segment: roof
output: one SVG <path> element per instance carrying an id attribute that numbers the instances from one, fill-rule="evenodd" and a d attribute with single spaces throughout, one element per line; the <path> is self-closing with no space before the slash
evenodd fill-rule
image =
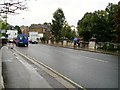
<path id="1" fill-rule="evenodd" d="M 50 31 L 50 27 L 48 25 L 40 24 L 33 24 L 33 25 L 28 28 L 30 29 L 34 29 L 38 28 L 36 29 L 40 28 L 45 29 L 45 30 Z"/>

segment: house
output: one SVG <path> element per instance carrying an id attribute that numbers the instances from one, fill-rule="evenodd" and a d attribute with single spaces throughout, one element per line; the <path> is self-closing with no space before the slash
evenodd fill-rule
<path id="1" fill-rule="evenodd" d="M 78 36 L 79 36 L 77 28 L 73 25 L 71 25 L 72 32 L 73 31 L 74 31 L 77 37 Z"/>
<path id="2" fill-rule="evenodd" d="M 27 34 L 28 36 L 29 32 L 29 27 L 27 26 L 22 26 L 20 27 L 22 34 Z"/>
<path id="3" fill-rule="evenodd" d="M 50 25 L 46 24 L 33 24 L 29 27 L 29 31 L 32 32 L 38 32 L 38 34 L 40 34 L 44 36 L 44 35 L 48 35 L 48 37 L 50 37 L 51 33 Z"/>

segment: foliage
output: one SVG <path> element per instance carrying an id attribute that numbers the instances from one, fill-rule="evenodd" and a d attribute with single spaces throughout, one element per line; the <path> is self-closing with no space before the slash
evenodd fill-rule
<path id="1" fill-rule="evenodd" d="M 99 42 L 112 42 L 116 34 L 115 32 L 115 28 L 114 24 L 115 26 L 114 16 L 116 8 L 116 4 L 109 3 L 105 10 L 99 10 L 92 13 L 86 13 L 82 19 L 78 21 L 78 25 L 77 25 L 79 36 L 82 36 L 85 42 L 86 41 L 90 41 L 88 40 L 92 37 L 97 38 L 95 39 Z"/>
<path id="2" fill-rule="evenodd" d="M 110 38 L 112 42 L 116 42 L 116 34 L 117 34 L 115 30 L 115 14 L 117 7 L 117 5 L 115 4 L 109 3 L 105 10 L 107 11 L 108 15 L 108 27 L 107 28 L 112 32 L 108 34 L 112 35 L 111 36 L 111 38 Z"/>
<path id="3" fill-rule="evenodd" d="M 68 24 L 69 23 L 65 22 L 61 32 L 61 37 L 62 35 L 63 39 L 73 40 L 74 36 L 75 38 L 75 33 L 73 32 L 71 28 Z"/>
<path id="4" fill-rule="evenodd" d="M 1 25 L 1 30 L 6 30 L 7 28 L 7 24 L 4 22 L 2 22 Z"/>
<path id="5" fill-rule="evenodd" d="M 91 16 L 92 13 L 86 13 L 82 19 L 83 20 L 79 20 L 78 24 L 78 28 L 77 26 L 78 30 L 79 36 L 82 36 L 84 41 L 90 41 L 88 40 L 92 37 L 91 32 L 92 26 L 91 28 L 92 24 L 91 26 L 92 22 L 91 24 L 92 16 L 91 18 L 92 14 Z"/>
<path id="6" fill-rule="evenodd" d="M 60 40 L 61 36 L 61 31 L 63 27 L 65 19 L 64 13 L 63 13 L 62 9 L 59 8 L 54 12 L 53 17 L 55 19 L 52 19 L 52 25 L 51 26 L 52 30 L 51 28 L 52 33 L 54 36 L 57 42 Z"/>
<path id="7" fill-rule="evenodd" d="M 110 35 L 111 32 L 109 28 L 107 27 L 109 26 L 108 21 L 108 16 L 106 11 L 103 10 L 99 11 L 100 10 L 96 11 L 92 14 L 94 15 L 93 18 L 94 16 L 93 21 L 93 26 L 92 30 L 93 34 L 93 38 L 94 36 L 98 42 L 102 42 L 109 41 L 112 39 L 110 37 L 111 33 Z"/>
<path id="8" fill-rule="evenodd" d="M 18 31 L 18 34 L 21 34 L 22 33 L 20 27 L 16 25 L 14 28 Z"/>
<path id="9" fill-rule="evenodd" d="M 120 52 L 120 44 L 118 44 L 107 42 L 101 43 L 102 44 L 99 48 L 98 46 L 98 49 L 101 49 L 109 51 L 115 51 Z M 100 43 L 99 42 L 99 44 L 100 44 Z"/>
<path id="10" fill-rule="evenodd" d="M 116 38 L 116 42 L 119 43 L 120 43 L 120 2 L 119 0 L 117 7 L 115 15 L 115 23 L 116 35 L 117 33 Z"/>

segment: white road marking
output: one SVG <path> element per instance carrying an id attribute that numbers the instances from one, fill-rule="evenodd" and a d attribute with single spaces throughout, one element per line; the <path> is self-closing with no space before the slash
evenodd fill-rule
<path id="1" fill-rule="evenodd" d="M 5 60 L 2 62 L 12 62 L 14 60 Z"/>
<path id="2" fill-rule="evenodd" d="M 19 57 L 17 57 L 15 58 L 19 60 Z"/>
<path id="3" fill-rule="evenodd" d="M 105 60 L 100 59 L 96 59 L 96 58 L 89 57 L 82 55 L 79 54 L 79 56 L 80 56 L 91 59 L 96 61 L 105 62 L 110 62 Z M 70 55 L 68 53 L 61 51 L 57 51 L 68 55 Z M 85 58 L 85 60 L 86 60 L 86 59 Z"/>
<path id="4" fill-rule="evenodd" d="M 91 59 L 97 61 L 104 62 L 108 62 L 108 61 L 100 59 L 93 58 L 81 55 L 80 56 Z"/>

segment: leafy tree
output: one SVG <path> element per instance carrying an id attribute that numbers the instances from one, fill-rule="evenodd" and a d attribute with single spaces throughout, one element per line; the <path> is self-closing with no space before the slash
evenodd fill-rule
<path id="1" fill-rule="evenodd" d="M 88 40 L 92 37 L 95 37 L 98 42 L 112 42 L 115 38 L 116 34 L 115 29 L 115 22 L 114 20 L 116 8 L 116 4 L 109 3 L 105 10 L 99 10 L 92 13 L 86 13 L 82 19 L 78 21 L 78 32 L 80 36 L 82 36 L 85 41 L 90 41 Z"/>
<path id="2" fill-rule="evenodd" d="M 92 14 L 93 13 L 86 13 L 82 19 L 78 21 L 78 27 L 77 25 L 79 36 L 83 37 L 84 42 L 85 41 L 89 41 L 89 40 L 92 36 L 91 32 L 92 28 L 91 30 L 92 26 L 91 28 L 92 24 L 91 26 L 92 22 L 91 24 L 92 16 L 91 18 Z"/>
<path id="3" fill-rule="evenodd" d="M 22 33 L 20 27 L 16 25 L 15 28 L 17 31 L 18 29 L 18 34 L 21 34 Z"/>
<path id="4" fill-rule="evenodd" d="M 51 31 L 52 29 L 52 34 L 53 34 L 57 42 L 60 40 L 61 36 L 61 31 L 63 27 L 65 19 L 64 13 L 63 13 L 62 9 L 58 8 L 54 13 L 53 16 L 54 20 L 53 18 L 52 21 L 51 29 L 52 27 Z"/>
<path id="5" fill-rule="evenodd" d="M 3 21 L 1 24 L 1 30 L 5 30 L 7 26 L 6 25 Z"/>
<path id="6" fill-rule="evenodd" d="M 75 35 L 71 28 L 66 21 L 64 25 L 63 26 L 63 30 L 62 28 L 61 34 L 63 38 L 67 38 L 69 40 L 74 40 L 72 39 L 76 36 Z"/>
<path id="7" fill-rule="evenodd" d="M 92 29 L 93 37 L 95 37 L 96 38 L 98 42 L 104 42 L 112 40 L 111 39 L 110 35 L 111 37 L 111 32 L 109 28 L 108 20 L 108 16 L 106 11 L 102 10 L 100 11 L 99 9 L 97 12 L 96 10 L 93 14 L 93 23 L 92 21 L 93 25 Z"/>
<path id="8" fill-rule="evenodd" d="M 107 11 L 108 17 L 108 27 L 107 27 L 111 33 L 110 34 L 111 37 L 110 38 L 114 43 L 116 35 L 115 26 L 115 13 L 117 8 L 117 4 L 115 4 L 109 3 L 105 10 Z"/>
<path id="9" fill-rule="evenodd" d="M 119 43 L 120 43 L 120 2 L 119 0 L 117 7 L 115 15 L 115 23 L 116 35 L 116 42 Z"/>

